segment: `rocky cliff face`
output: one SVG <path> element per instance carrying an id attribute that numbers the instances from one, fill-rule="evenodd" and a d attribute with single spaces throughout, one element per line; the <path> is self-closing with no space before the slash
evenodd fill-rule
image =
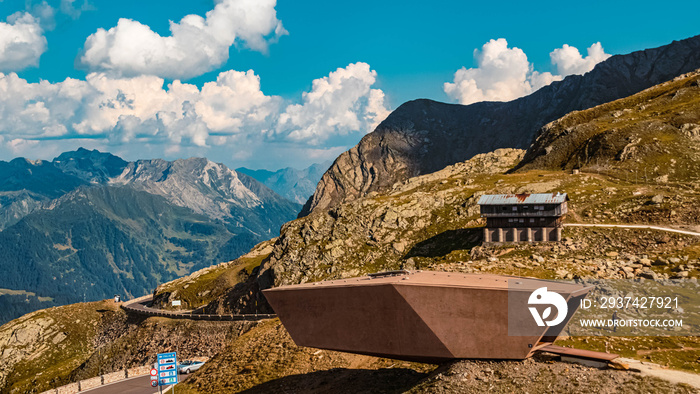
<path id="1" fill-rule="evenodd" d="M 351 277 L 367 273 L 400 268 L 404 264 L 414 264 L 415 257 L 424 255 L 418 242 L 441 234 L 445 242 L 454 242 L 465 250 L 469 244 L 476 245 L 480 232 L 476 230 L 457 230 L 478 225 L 479 212 L 476 202 L 482 193 L 473 189 L 474 177 L 503 173 L 521 160 L 524 150 L 502 149 L 491 153 L 478 155 L 471 160 L 453 165 L 435 173 L 413 178 L 382 196 L 372 192 L 368 197 L 341 205 L 328 212 L 318 212 L 303 219 L 286 223 L 267 261 L 263 262 L 257 278 L 260 288 L 313 281 L 329 278 Z"/>
<path id="2" fill-rule="evenodd" d="M 545 87 L 530 95 L 510 102 L 481 102 L 466 106 L 441 103 L 429 100 L 416 100 L 405 103 L 398 108 L 371 133 L 365 136 L 358 145 L 339 156 L 317 185 L 314 195 L 307 202 L 299 216 L 304 216 L 317 209 L 327 209 L 371 192 L 387 190 L 395 183 L 417 175 L 436 171 L 446 166 L 498 148 L 528 148 L 540 127 L 572 111 L 584 109 L 625 97 L 700 67 L 700 35 L 664 46 L 612 57 L 596 66 L 594 70 L 582 76 L 574 75 Z"/>

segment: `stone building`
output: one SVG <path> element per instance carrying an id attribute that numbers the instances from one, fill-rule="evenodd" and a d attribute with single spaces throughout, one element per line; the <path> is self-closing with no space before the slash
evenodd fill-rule
<path id="1" fill-rule="evenodd" d="M 561 230 L 563 221 L 567 212 L 568 195 L 564 193 L 545 193 L 543 194 L 516 194 L 482 195 L 479 201 L 481 216 L 486 218 L 487 222 L 484 231 L 484 243 L 501 242 L 528 242 L 561 241 Z"/>

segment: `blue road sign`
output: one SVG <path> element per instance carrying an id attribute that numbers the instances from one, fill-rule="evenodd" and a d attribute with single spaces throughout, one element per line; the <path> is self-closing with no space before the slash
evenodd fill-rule
<path id="1" fill-rule="evenodd" d="M 176 352 L 172 352 L 170 353 L 162 353 L 157 355 L 157 359 L 158 381 L 160 385 L 169 385 L 178 383 L 177 362 Z"/>

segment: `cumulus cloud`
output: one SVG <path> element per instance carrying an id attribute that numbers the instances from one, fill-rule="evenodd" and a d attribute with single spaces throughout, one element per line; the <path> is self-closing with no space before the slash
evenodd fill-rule
<path id="1" fill-rule="evenodd" d="M 550 53 L 550 58 L 558 74 L 534 71 L 533 66 L 528 60 L 526 54 L 519 48 L 515 47 L 509 48 L 506 39 L 500 38 L 496 40 L 491 40 L 483 45 L 481 51 L 475 49 L 474 56 L 477 62 L 477 67 L 468 69 L 463 67 L 455 72 L 453 82 L 444 83 L 443 88 L 447 95 L 462 104 L 469 104 L 482 101 L 509 101 L 529 94 L 555 81 L 562 80 L 565 76 L 573 74 L 582 74 L 591 70 L 598 63 L 611 56 L 605 53 L 600 43 L 593 44 L 588 50 L 588 56 L 582 57 L 577 49 L 566 44 Z"/>
<path id="2" fill-rule="evenodd" d="M 87 0 L 82 1 L 78 7 L 76 4 L 76 0 L 61 0 L 59 8 L 61 12 L 69 16 L 73 19 L 78 19 L 83 12 L 93 10 L 95 9 L 93 5 Z"/>
<path id="3" fill-rule="evenodd" d="M 200 75 L 214 69 L 227 61 L 230 47 L 236 42 L 240 42 L 251 49 L 266 53 L 268 45 L 287 33 L 281 21 L 277 19 L 275 7 L 277 0 L 219 0 L 214 9 L 206 13 L 204 18 L 197 15 L 187 15 L 178 23 L 170 22 L 170 36 L 161 36 L 149 27 L 131 19 L 120 19 L 116 27 L 106 30 L 101 28 L 87 38 L 79 62 L 91 71 L 106 72 L 114 76 L 128 77 L 145 74 L 175 79 L 185 79 Z"/>
<path id="4" fill-rule="evenodd" d="M 47 43 L 43 33 L 43 29 L 40 24 L 38 19 L 26 12 L 19 12 L 8 17 L 7 22 L 0 22 L 0 71 L 17 71 L 30 66 L 37 66 L 41 55 L 46 51 Z"/>
<path id="5" fill-rule="evenodd" d="M 275 129 L 276 134 L 297 141 L 307 141 L 313 144 L 319 144 L 334 135 L 344 135 L 352 131 L 369 132 L 388 115 L 389 111 L 384 104 L 384 94 L 381 90 L 370 88 L 376 81 L 376 71 L 371 70 L 367 63 L 358 62 L 332 72 L 326 77 L 320 78 L 313 81 L 311 91 L 303 94 L 302 104 L 289 105 L 281 115 Z"/>
<path id="6" fill-rule="evenodd" d="M 311 90 L 303 94 L 300 104 L 289 104 L 280 97 L 265 95 L 261 89 L 259 76 L 251 70 L 245 72 L 232 70 L 221 72 L 215 80 L 205 83 L 201 88 L 176 80 L 166 85 L 163 78 L 145 75 L 117 78 L 105 73 L 91 73 L 83 80 L 69 78 L 59 83 L 30 83 L 13 73 L 0 74 L 0 145 L 9 152 L 45 152 L 46 144 L 36 144 L 37 140 L 51 140 L 51 146 L 74 148 L 77 140 L 82 145 L 118 152 L 125 146 L 140 152 L 151 148 L 156 156 L 191 155 L 221 157 L 249 162 L 262 161 L 272 152 L 279 152 L 283 160 L 324 158 L 347 148 L 347 144 L 327 141 L 337 135 L 356 138 L 368 131 L 389 113 L 384 104 L 384 92 L 372 88 L 377 75 L 366 63 L 355 63 L 331 72 L 328 76 L 315 80 Z"/>
<path id="7" fill-rule="evenodd" d="M 0 74 L 0 133 L 23 139 L 74 138 L 103 138 L 115 144 L 143 141 L 205 146 L 210 135 L 215 133 L 232 134 L 247 131 L 246 127 L 259 127 L 279 105 L 279 98 L 266 96 L 259 90 L 259 78 L 252 72 L 228 71 L 220 74 L 216 81 L 207 83 L 200 91 L 196 86 L 175 81 L 166 88 L 162 78 L 151 76 L 113 79 L 102 73 L 90 73 L 85 80 L 67 79 L 63 82 L 52 84 L 45 81 L 38 83 L 30 83 L 13 73 L 6 75 Z"/>
<path id="8" fill-rule="evenodd" d="M 577 48 L 564 44 L 562 48 L 558 48 L 549 54 L 552 62 L 555 66 L 559 75 L 583 74 L 593 69 L 597 63 L 604 61 L 611 56 L 605 53 L 601 43 L 597 42 L 587 49 L 588 56 L 583 57 Z"/>

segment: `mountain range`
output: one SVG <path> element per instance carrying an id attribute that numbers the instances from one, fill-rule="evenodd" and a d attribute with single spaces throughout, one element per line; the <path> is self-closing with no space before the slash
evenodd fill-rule
<path id="1" fill-rule="evenodd" d="M 280 195 L 290 200 L 303 205 L 313 193 L 319 180 L 332 163 L 330 160 L 325 162 L 314 164 L 304 169 L 300 170 L 289 167 L 275 171 L 261 170 L 253 170 L 243 167 L 235 169 L 236 171 L 250 176 L 262 183 Z"/>
<path id="2" fill-rule="evenodd" d="M 4 274 L 0 278 L 0 322 L 4 322 L 37 308 L 108 297 L 118 293 L 130 297 L 148 294 L 157 284 L 222 261 L 231 260 L 246 252 L 256 243 L 276 236 L 282 224 L 295 217 L 300 205 L 283 198 L 252 178 L 206 159 L 194 158 L 169 162 L 159 159 L 128 162 L 110 154 L 82 149 L 64 153 L 52 161 L 32 161 L 21 158 L 0 163 L 0 268 Z"/>
<path id="3" fill-rule="evenodd" d="M 585 109 L 631 95 L 684 73 L 700 68 L 700 35 L 660 47 L 611 57 L 584 75 L 572 75 L 559 82 L 555 82 L 527 96 L 508 102 L 481 102 L 468 105 L 449 104 L 423 99 L 406 102 L 394 111 L 372 132 L 368 134 L 354 147 L 339 156 L 321 179 L 313 195 L 306 203 L 299 216 L 304 216 L 317 209 L 328 209 L 372 192 L 389 190 L 394 184 L 419 175 L 434 172 L 447 166 L 499 148 L 528 148 L 542 126 L 571 112 Z"/>

